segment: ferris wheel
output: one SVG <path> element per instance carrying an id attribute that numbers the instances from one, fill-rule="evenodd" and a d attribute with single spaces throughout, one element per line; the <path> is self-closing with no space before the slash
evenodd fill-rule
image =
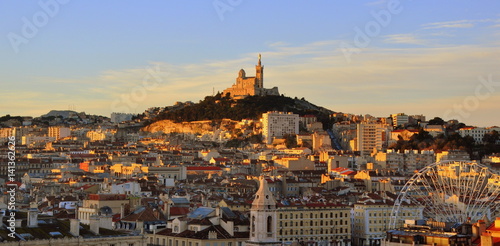
<path id="1" fill-rule="evenodd" d="M 475 222 L 480 219 L 486 218 L 490 221 L 494 220 L 499 214 L 500 198 L 500 176 L 492 171 L 487 167 L 476 162 L 456 161 L 447 161 L 435 163 L 424 168 L 414 175 L 403 187 L 394 203 L 390 220 L 389 229 L 395 229 L 401 226 L 403 223 L 400 212 L 404 206 L 419 206 L 423 209 L 422 212 L 423 219 L 432 219 L 439 222 L 446 222 L 463 223 L 468 221 Z"/>

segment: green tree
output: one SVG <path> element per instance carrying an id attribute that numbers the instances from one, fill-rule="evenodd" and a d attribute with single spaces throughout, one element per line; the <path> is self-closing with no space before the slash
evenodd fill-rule
<path id="1" fill-rule="evenodd" d="M 429 125 L 444 125 L 445 121 L 441 118 L 439 117 L 435 117 L 432 119 L 428 121 Z"/>
<path id="2" fill-rule="evenodd" d="M 287 148 L 294 148 L 298 146 L 297 144 L 296 135 L 294 134 L 286 134 L 282 137 L 285 139 L 285 144 Z"/>
<path id="3" fill-rule="evenodd" d="M 482 140 L 483 140 L 484 144 L 496 144 L 496 143 L 499 139 L 499 135 L 498 131 L 494 130 L 490 132 L 485 134 Z"/>

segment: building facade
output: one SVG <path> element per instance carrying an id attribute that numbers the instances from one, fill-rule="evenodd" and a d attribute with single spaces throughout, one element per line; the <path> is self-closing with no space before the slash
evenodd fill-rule
<path id="1" fill-rule="evenodd" d="M 70 136 L 71 134 L 70 128 L 66 127 L 49 127 L 48 130 L 48 136 L 51 137 L 55 137 L 56 139 L 56 140 L 64 138 Z"/>
<path id="2" fill-rule="evenodd" d="M 357 124 L 356 133 L 356 147 L 355 151 L 360 151 L 361 155 L 370 155 L 374 149 L 377 150 L 382 150 L 385 146 L 387 142 L 387 137 L 390 131 L 387 125 L 383 124 L 373 123 L 361 123 Z"/>
<path id="3" fill-rule="evenodd" d="M 392 200 L 380 196 L 374 193 L 368 193 L 356 203 L 354 204 L 353 215 L 353 245 L 360 246 L 377 246 L 381 245 L 383 239 L 386 235 L 387 230 L 394 203 Z M 411 220 L 416 220 L 423 217 L 423 207 L 410 204 L 402 204 L 398 214 L 400 221 Z M 397 227 L 403 226 L 402 224 L 398 224 Z"/>
<path id="4" fill-rule="evenodd" d="M 277 213 L 278 223 L 278 240 L 285 244 L 296 242 L 307 243 L 313 243 L 316 245 L 339 245 L 337 246 L 351 245 L 351 220 L 350 215 L 351 211 L 351 207 L 347 205 L 335 204 L 324 202 L 319 203 L 293 204 L 279 204 Z"/>
<path id="5" fill-rule="evenodd" d="M 269 144 L 273 142 L 273 138 L 280 138 L 287 134 L 299 134 L 299 116 L 298 114 L 279 112 L 267 112 L 262 115 L 263 129 L 263 136 L 265 143 Z"/>

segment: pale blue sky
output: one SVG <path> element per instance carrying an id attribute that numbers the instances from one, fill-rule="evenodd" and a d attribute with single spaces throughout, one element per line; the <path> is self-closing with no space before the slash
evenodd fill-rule
<path id="1" fill-rule="evenodd" d="M 221 91 L 233 83 L 240 68 L 244 68 L 249 76 L 253 76 L 258 53 L 262 53 L 266 87 L 278 86 L 282 94 L 301 97 L 335 111 L 386 116 L 392 113 L 423 114 L 429 117 L 457 118 L 469 124 L 481 126 L 500 125 L 500 84 L 499 60 L 500 54 L 500 2 L 496 1 L 298 1 L 219 0 L 215 1 L 58 1 L 54 0 L 26 1 L 0 0 L 0 57 L 1 74 L 0 114 L 40 116 L 52 109 L 66 109 L 73 104 L 78 111 L 109 116 L 112 111 L 139 113 L 150 107 L 171 105 L 177 101 L 197 101 L 214 91 Z M 485 85 L 479 77 L 489 78 L 490 82 Z M 374 14 L 384 17 L 378 21 Z"/>

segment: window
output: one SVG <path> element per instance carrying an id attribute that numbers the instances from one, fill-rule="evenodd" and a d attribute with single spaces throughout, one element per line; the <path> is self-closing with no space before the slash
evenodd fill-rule
<path id="1" fill-rule="evenodd" d="M 255 216 L 252 216 L 252 220 L 251 229 L 252 227 L 251 231 L 254 232 L 255 232 Z"/>
<path id="2" fill-rule="evenodd" d="M 272 216 L 268 216 L 267 219 L 267 231 L 268 233 L 272 233 L 272 228 L 273 230 L 272 225 Z"/>

